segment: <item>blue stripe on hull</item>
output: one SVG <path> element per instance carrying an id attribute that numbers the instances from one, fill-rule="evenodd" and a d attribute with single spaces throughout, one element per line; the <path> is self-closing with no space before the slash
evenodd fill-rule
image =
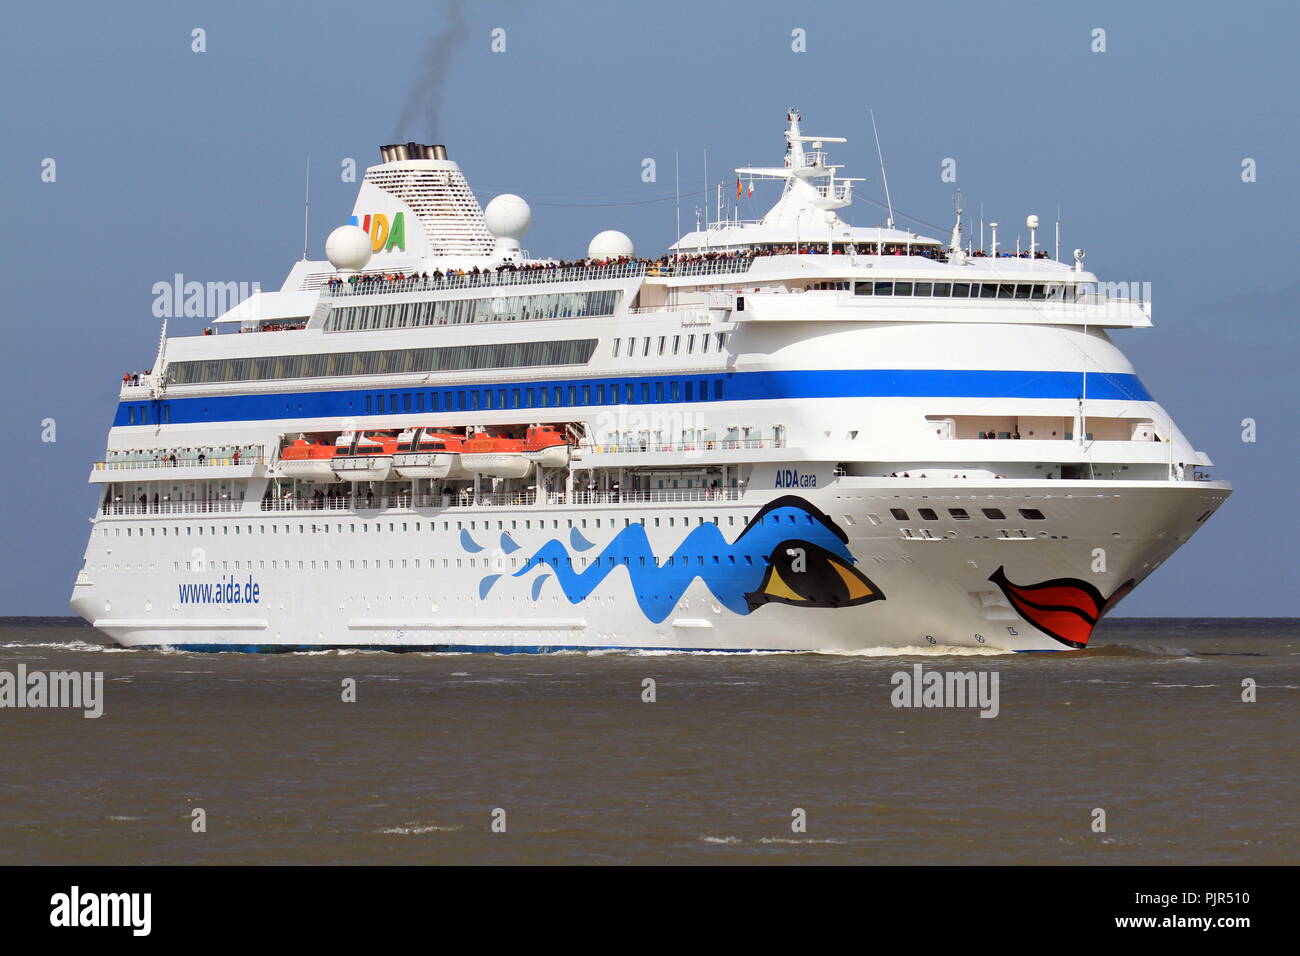
<path id="1" fill-rule="evenodd" d="M 417 388 L 384 388 L 185 398 L 119 403 L 113 425 L 236 421 L 260 421 L 290 418 L 356 417 L 368 415 L 367 400 L 384 396 L 386 414 L 405 414 L 518 410 L 531 420 L 563 408 L 587 409 L 619 405 L 707 404 L 722 401 L 912 397 L 1076 399 L 1082 397 L 1083 375 L 1071 371 L 937 370 L 824 370 L 741 372 L 715 374 L 508 382 L 472 387 L 459 383 Z M 1088 380 L 1088 397 L 1097 400 L 1151 401 L 1150 395 L 1135 374 L 1093 373 Z M 584 387 L 594 395 L 598 385 L 618 400 L 597 404 L 569 403 L 570 387 L 581 397 Z M 550 404 L 526 404 L 528 390 L 550 389 Z M 501 405 L 502 391 L 513 404 L 518 389 L 520 405 Z M 553 398 L 556 387 L 562 392 L 560 405 Z M 632 387 L 632 402 L 626 401 L 628 385 Z M 692 398 L 685 398 L 688 382 Z M 424 406 L 417 411 L 417 395 Z"/>

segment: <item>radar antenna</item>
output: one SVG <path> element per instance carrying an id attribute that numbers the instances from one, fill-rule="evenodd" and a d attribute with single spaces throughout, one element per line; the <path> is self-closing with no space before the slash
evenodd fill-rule
<path id="1" fill-rule="evenodd" d="M 962 228 L 962 216 L 965 206 L 965 197 L 959 188 L 954 194 L 952 198 L 956 213 L 956 220 L 953 231 L 950 246 L 951 251 L 956 252 L 961 249 L 963 231 Z"/>

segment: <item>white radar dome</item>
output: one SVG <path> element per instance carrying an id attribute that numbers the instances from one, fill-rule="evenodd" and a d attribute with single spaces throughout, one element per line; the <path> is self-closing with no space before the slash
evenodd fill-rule
<path id="1" fill-rule="evenodd" d="M 488 229 L 495 237 L 519 240 L 531 226 L 531 210 L 525 200 L 515 194 L 503 194 L 497 196 L 489 202 L 484 211 L 484 221 Z"/>
<path id="2" fill-rule="evenodd" d="M 327 238 L 325 246 L 326 255 L 331 264 L 339 271 L 359 271 L 365 267 L 372 255 L 372 244 L 369 235 L 356 225 L 344 225 L 333 230 Z"/>
<path id="3" fill-rule="evenodd" d="M 634 253 L 634 246 L 632 240 L 624 233 L 614 230 L 606 230 L 593 237 L 588 247 L 588 258 L 595 259 L 605 259 L 621 257 L 631 257 Z"/>

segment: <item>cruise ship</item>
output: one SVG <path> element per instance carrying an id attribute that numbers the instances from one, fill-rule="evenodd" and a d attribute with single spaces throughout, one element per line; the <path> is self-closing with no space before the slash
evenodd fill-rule
<path id="1" fill-rule="evenodd" d="M 1231 493 L 1134 373 L 1109 331 L 1151 326 L 1150 294 L 1096 278 L 1077 249 L 1068 263 L 1039 243 L 1037 216 L 1025 219 L 1029 241 L 977 243 L 958 206 L 951 235 L 936 239 L 893 226 L 850 226 L 837 212 L 852 203 L 854 184 L 825 152 L 842 138 L 806 136 L 795 110 L 786 115 L 783 163 L 736 169 L 737 198 L 759 184 L 779 197 L 761 220 L 718 211 L 666 250 L 639 256 L 623 232 L 601 232 L 580 261 L 534 257 L 520 245 L 532 216 L 523 198 L 504 193 L 482 207 L 444 145 L 386 145 L 364 175 L 350 220 L 329 234 L 325 260 L 299 260 L 278 291 L 256 292 L 197 335 L 163 335 L 149 372 L 125 376 L 104 455 L 89 472 L 98 500 L 71 603 L 76 612 L 122 646 L 213 651 L 285 651 L 341 648 L 508 653 L 576 650 L 853 652 L 940 648 L 1053 651 L 1085 649 L 1098 620 L 1195 533 Z"/>

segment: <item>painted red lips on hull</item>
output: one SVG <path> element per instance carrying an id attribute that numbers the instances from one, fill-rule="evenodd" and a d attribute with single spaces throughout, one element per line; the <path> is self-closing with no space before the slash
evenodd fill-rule
<path id="1" fill-rule="evenodd" d="M 1016 611 L 1036 628 L 1068 646 L 1077 649 L 1085 647 L 1098 620 L 1134 588 L 1135 582 L 1132 578 L 1121 585 L 1107 599 L 1090 583 L 1077 579 L 1061 578 L 1030 585 L 1015 585 L 1006 578 L 1003 567 L 999 567 L 988 579 L 998 585 Z"/>

